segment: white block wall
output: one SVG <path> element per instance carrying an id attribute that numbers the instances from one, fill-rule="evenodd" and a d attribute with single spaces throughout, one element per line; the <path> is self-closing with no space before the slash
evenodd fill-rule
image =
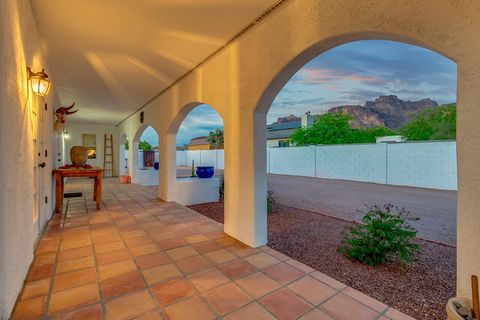
<path id="1" fill-rule="evenodd" d="M 186 151 L 176 151 L 176 166 L 192 166 L 192 160 L 196 161 L 195 162 L 195 166 L 213 166 L 217 169 L 224 169 L 224 150 L 190 150 Z"/>
<path id="2" fill-rule="evenodd" d="M 315 177 L 315 147 L 298 147 L 294 148 L 268 148 L 269 156 L 269 171 L 270 173 L 291 175 Z"/>
<path id="3" fill-rule="evenodd" d="M 222 149 L 218 150 L 214 150 L 216 153 L 216 169 L 224 169 L 224 150 Z"/>
<path id="4" fill-rule="evenodd" d="M 417 142 L 389 144 L 384 143 L 299 147 L 277 148 L 267 148 L 267 173 L 360 181 L 387 184 L 450 190 L 457 190 L 456 141 L 444 141 L 442 142 Z M 196 166 L 203 165 L 212 165 L 217 169 L 224 169 L 224 150 L 193 150 L 191 151 L 177 151 L 177 165 L 190 166 L 193 158 Z"/>
<path id="5" fill-rule="evenodd" d="M 388 144 L 388 162 L 387 183 L 394 185 L 410 185 L 420 187 L 453 190 L 457 190 L 457 181 L 456 142 L 425 142 L 423 143 L 414 143 L 392 144 Z"/>
<path id="6" fill-rule="evenodd" d="M 188 166 L 188 160 L 187 151 L 176 151 L 176 165 L 179 166 Z"/>
<path id="7" fill-rule="evenodd" d="M 341 145 L 316 147 L 316 177 L 334 179 L 339 179 L 380 183 L 386 183 L 386 144 L 359 144 L 357 145 Z"/>

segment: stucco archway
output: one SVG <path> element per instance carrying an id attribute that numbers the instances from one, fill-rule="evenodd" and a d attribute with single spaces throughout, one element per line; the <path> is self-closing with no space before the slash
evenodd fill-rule
<path id="1" fill-rule="evenodd" d="M 206 105 L 216 112 L 223 120 L 224 118 L 218 108 L 212 104 L 198 101 L 194 101 L 185 104 L 179 108 L 168 123 L 166 129 L 166 133 L 162 135 L 163 139 L 160 143 L 161 149 L 159 154 L 160 160 L 160 173 L 159 194 L 160 198 L 166 201 L 173 201 L 176 199 L 175 192 L 177 181 L 177 170 L 176 172 L 177 163 L 176 140 L 178 131 L 182 123 L 192 110 L 201 105 Z M 225 128 L 225 121 L 223 121 L 224 126 Z"/>
<path id="2" fill-rule="evenodd" d="M 139 145 L 142 136 L 148 127 L 152 128 L 158 136 L 158 132 L 152 125 L 146 124 L 142 124 L 137 130 L 132 141 L 130 145 L 131 152 L 129 152 L 132 158 L 130 172 L 132 176 L 132 182 L 137 183 L 148 186 L 153 186 L 158 185 L 159 181 L 159 172 L 153 168 L 153 163 L 151 170 L 145 170 L 143 163 L 144 163 L 143 159 L 144 158 L 140 159 L 141 153 L 140 155 Z"/>
<path id="3" fill-rule="evenodd" d="M 299 68 L 311 57 L 342 43 L 364 39 L 379 39 L 399 41 L 424 47 L 444 55 L 457 63 L 457 144 L 458 176 L 457 229 L 458 267 L 457 286 L 459 294 L 466 295 L 469 291 L 469 275 L 480 273 L 480 239 L 476 226 L 480 225 L 480 217 L 478 213 L 480 186 L 480 151 L 474 148 L 480 138 L 478 103 L 480 99 L 480 44 L 478 37 L 480 22 L 478 18 L 479 6 L 477 2 L 440 0 L 433 3 L 429 1 L 397 1 L 393 7 L 389 1 L 366 0 L 362 1 L 350 0 L 286 0 L 267 16 L 258 19 L 251 28 L 235 38 L 223 48 L 160 94 L 142 110 L 158 121 L 161 149 L 163 144 L 176 145 L 168 130 L 174 118 L 188 101 L 218 101 L 217 106 L 221 106 L 225 127 L 225 165 L 228 170 L 225 175 L 225 182 L 231 189 L 225 200 L 225 232 L 251 246 L 261 246 L 267 243 L 266 212 L 266 181 L 260 172 L 266 172 L 265 151 L 265 113 L 278 90 L 284 85 L 286 75 Z M 165 200 L 171 199 L 168 183 L 160 183 L 160 197 Z M 121 128 L 132 128 L 138 125 L 138 114 L 122 123 Z M 174 168 L 175 162 L 161 164 Z"/>
<path id="4" fill-rule="evenodd" d="M 266 128 L 266 124 L 264 120 L 269 109 L 278 93 L 282 90 L 285 85 L 297 71 L 314 58 L 329 50 L 341 45 L 351 42 L 363 40 L 387 40 L 405 43 L 429 49 L 438 53 L 446 58 L 450 58 L 438 50 L 432 50 L 432 48 L 422 44 L 417 41 L 400 36 L 382 33 L 353 33 L 339 36 L 323 40 L 313 46 L 304 49 L 304 51 L 297 55 L 275 74 L 270 83 L 260 97 L 254 111 L 254 136 L 258 139 L 254 145 L 254 154 L 257 160 L 262 159 L 266 159 L 266 139 L 265 134 Z M 255 180 L 259 183 L 261 195 L 255 195 L 260 198 L 256 202 L 263 203 L 267 197 L 266 190 L 266 174 L 255 170 Z M 461 293 L 465 286 L 465 279 L 462 284 L 458 276 L 457 285 L 457 290 Z M 465 262 L 459 257 L 458 265 L 465 268 Z M 463 112 L 461 103 L 458 107 L 458 113 Z M 457 103 L 462 100 L 457 91 Z M 478 239 L 469 239 L 468 241 L 476 242 Z M 262 213 L 261 218 L 266 217 L 266 213 Z M 458 78 L 459 82 L 467 80 Z M 458 242 L 463 237 L 458 237 Z M 458 247 L 464 245 L 459 243 Z M 456 130 L 461 131 L 460 127 Z"/>

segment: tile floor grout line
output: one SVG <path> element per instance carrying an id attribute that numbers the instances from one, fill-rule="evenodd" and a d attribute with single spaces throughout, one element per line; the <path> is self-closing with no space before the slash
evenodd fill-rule
<path id="1" fill-rule="evenodd" d="M 114 222 L 117 233 L 118 233 L 121 240 L 126 248 L 128 253 L 136 267 L 136 272 L 138 272 L 143 281 L 144 285 L 144 288 L 141 288 L 132 292 L 134 292 L 146 289 L 153 302 L 160 313 L 160 314 L 164 314 L 162 306 L 158 303 L 158 302 L 156 298 L 151 291 L 147 281 L 138 265 L 136 263 L 136 257 L 134 257 L 130 250 L 130 248 L 125 241 L 124 237 L 122 236 L 121 231 L 118 230 L 118 226 L 116 222 Z M 132 216 L 130 211 L 128 210 L 127 209 L 128 215 Z M 112 300 L 118 297 L 113 297 L 111 300 Z M 135 219 L 134 217 L 131 218 Z"/>
<path id="2" fill-rule="evenodd" d="M 52 293 L 53 295 L 54 284 L 56 273 L 59 255 L 60 250 L 63 238 L 64 230 L 64 224 L 66 219 L 66 215 L 70 199 L 69 201 L 68 199 L 65 210 L 65 214 L 62 213 L 64 212 L 56 213 L 53 214 L 60 214 L 60 221 L 61 221 L 60 225 L 61 229 L 58 243 L 54 262 L 53 267 L 51 272 L 51 276 L 49 288 L 47 295 L 46 301 L 45 302 L 45 306 L 44 319 L 48 319 L 49 317 L 49 310 L 51 299 Z"/>
<path id="3" fill-rule="evenodd" d="M 87 209 L 88 225 L 91 241 L 91 245 L 94 259 L 96 274 L 97 284 L 99 296 L 100 301 L 99 302 L 101 307 L 102 317 L 104 320 L 107 317 L 105 301 L 101 287 L 100 274 L 99 266 L 98 263 L 96 249 L 95 251 L 94 239 L 89 219 L 88 211 L 88 207 Z"/>

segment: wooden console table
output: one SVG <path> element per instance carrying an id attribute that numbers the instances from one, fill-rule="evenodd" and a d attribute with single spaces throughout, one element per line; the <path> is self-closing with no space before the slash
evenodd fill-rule
<path id="1" fill-rule="evenodd" d="M 99 210 L 101 206 L 102 196 L 102 181 L 103 169 L 97 167 L 93 167 L 88 169 L 81 168 L 57 169 L 53 170 L 53 175 L 55 176 L 56 186 L 56 197 L 55 212 L 60 213 L 62 212 L 63 205 L 64 191 L 64 177 L 87 177 L 95 179 L 94 184 L 94 201 L 96 201 L 96 206 Z"/>

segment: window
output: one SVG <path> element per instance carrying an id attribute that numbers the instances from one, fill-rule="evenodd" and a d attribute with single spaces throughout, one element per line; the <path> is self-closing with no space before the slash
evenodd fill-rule
<path id="1" fill-rule="evenodd" d="M 289 140 L 279 140 L 279 142 L 278 146 L 281 147 L 289 147 Z"/>

